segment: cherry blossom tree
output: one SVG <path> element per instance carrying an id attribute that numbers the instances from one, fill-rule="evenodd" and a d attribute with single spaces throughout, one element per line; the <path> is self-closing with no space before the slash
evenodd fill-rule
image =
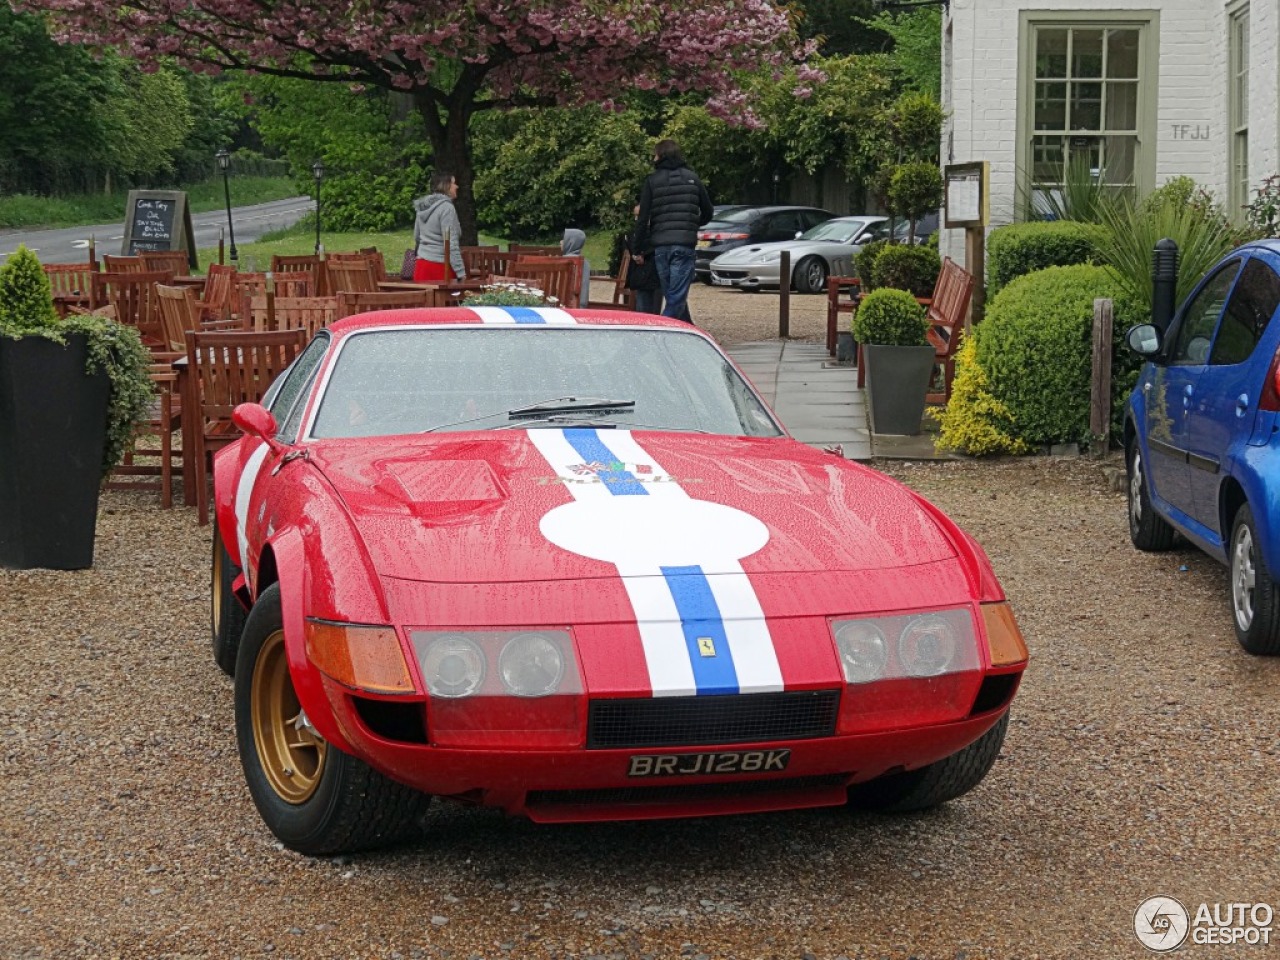
<path id="1" fill-rule="evenodd" d="M 650 4 L 627 0 L 196 0 L 14 0 L 26 8 L 49 13 L 60 40 L 115 48 L 150 65 L 170 58 L 201 71 L 233 70 L 400 90 L 410 95 L 433 147 L 437 166 L 457 175 L 464 242 L 475 243 L 476 231 L 468 126 L 477 111 L 536 105 L 601 103 L 606 109 L 629 90 L 705 92 L 711 111 L 734 122 L 754 124 L 743 79 L 758 71 L 774 74 L 812 54 L 812 45 L 798 42 L 789 13 L 769 0 L 668 0 Z"/>

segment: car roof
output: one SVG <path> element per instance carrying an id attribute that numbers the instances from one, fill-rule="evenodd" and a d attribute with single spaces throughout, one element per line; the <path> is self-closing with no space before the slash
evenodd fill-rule
<path id="1" fill-rule="evenodd" d="M 562 309 L 543 307 L 484 307 L 479 310 L 467 307 L 447 307 L 372 311 L 351 316 L 332 322 L 327 328 L 337 337 L 360 330 L 396 326 L 434 326 L 479 325 L 517 329 L 540 329 L 573 326 L 630 327 L 638 329 L 655 329 L 668 328 L 707 336 L 696 327 L 681 320 L 617 310 Z"/>

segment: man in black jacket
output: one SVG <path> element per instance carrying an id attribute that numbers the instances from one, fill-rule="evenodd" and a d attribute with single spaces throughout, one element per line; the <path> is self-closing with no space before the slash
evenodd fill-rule
<path id="1" fill-rule="evenodd" d="M 656 144 L 653 161 L 656 170 L 647 177 L 642 189 L 638 216 L 631 247 L 634 252 L 652 247 L 665 302 L 662 315 L 692 322 L 687 305 L 688 292 L 695 273 L 695 249 L 698 227 L 712 219 L 713 207 L 707 191 L 695 172 L 687 166 L 675 141 L 667 139 Z"/>

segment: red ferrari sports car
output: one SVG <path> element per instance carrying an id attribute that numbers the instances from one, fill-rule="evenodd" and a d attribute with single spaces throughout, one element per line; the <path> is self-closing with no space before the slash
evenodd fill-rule
<path id="1" fill-rule="evenodd" d="M 245 436 L 216 456 L 211 620 L 215 660 L 234 677 L 237 738 L 248 785 L 268 828 L 289 848 L 313 854 L 358 850 L 411 836 L 433 795 L 493 806 L 543 822 L 696 816 L 838 805 L 911 810 L 942 803 L 978 785 L 999 752 L 1028 650 L 983 550 L 933 506 L 892 479 L 791 439 L 744 377 L 708 336 L 681 322 L 612 311 L 479 307 L 371 313 L 342 320 L 319 334 L 259 404 L 239 406 L 234 417 Z"/>

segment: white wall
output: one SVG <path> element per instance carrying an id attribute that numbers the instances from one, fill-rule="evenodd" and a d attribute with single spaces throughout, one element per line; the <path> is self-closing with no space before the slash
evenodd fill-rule
<path id="1" fill-rule="evenodd" d="M 943 162 L 990 161 L 992 227 L 1011 222 L 1014 216 L 1017 119 L 1021 11 L 1108 11 L 1159 11 L 1155 184 L 1180 175 L 1190 176 L 1225 200 L 1228 196 L 1227 42 L 1225 0 L 1136 0 L 1130 3 L 1102 0 L 953 0 L 944 31 L 944 74 L 944 107 L 950 115 L 943 134 Z M 1250 0 L 1250 169 L 1254 183 L 1280 166 L 1280 74 L 1276 73 L 1280 44 L 1280 0 Z M 942 240 L 943 253 L 963 261 L 963 231 L 945 231 Z"/>

